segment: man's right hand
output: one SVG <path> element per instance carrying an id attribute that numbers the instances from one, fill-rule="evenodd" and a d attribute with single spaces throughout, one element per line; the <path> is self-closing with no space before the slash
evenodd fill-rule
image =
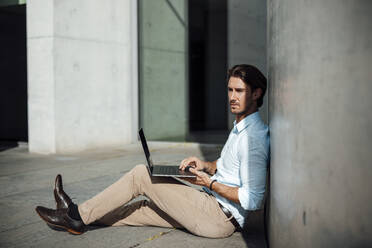
<path id="1" fill-rule="evenodd" d="M 184 159 L 180 164 L 179 169 L 182 170 L 186 170 L 184 169 L 188 166 L 190 166 L 195 169 L 200 171 L 205 169 L 206 164 L 207 163 L 203 161 L 196 157 L 191 157 Z"/>

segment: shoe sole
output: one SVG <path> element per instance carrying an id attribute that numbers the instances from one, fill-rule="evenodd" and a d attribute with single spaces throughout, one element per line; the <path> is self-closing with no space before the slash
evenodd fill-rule
<path id="1" fill-rule="evenodd" d="M 51 223 L 42 217 L 38 212 L 39 211 L 36 211 L 37 213 L 43 221 L 47 222 L 46 223 L 55 227 L 61 228 L 67 231 L 72 234 L 76 235 L 80 235 L 84 233 L 83 232 L 79 232 L 72 229 L 68 228 L 67 227 L 58 225 Z"/>

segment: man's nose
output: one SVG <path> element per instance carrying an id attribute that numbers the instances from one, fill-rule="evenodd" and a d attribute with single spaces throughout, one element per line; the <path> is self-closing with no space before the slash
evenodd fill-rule
<path id="1" fill-rule="evenodd" d="M 236 95 L 236 91 L 232 91 L 231 96 L 231 100 L 236 100 L 237 99 Z"/>

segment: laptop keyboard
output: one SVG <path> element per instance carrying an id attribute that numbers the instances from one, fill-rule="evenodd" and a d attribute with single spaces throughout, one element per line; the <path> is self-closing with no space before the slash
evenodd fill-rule
<path id="1" fill-rule="evenodd" d="M 178 166 L 154 166 L 153 169 L 153 173 L 156 174 L 175 175 L 179 175 L 180 174 L 179 171 Z"/>

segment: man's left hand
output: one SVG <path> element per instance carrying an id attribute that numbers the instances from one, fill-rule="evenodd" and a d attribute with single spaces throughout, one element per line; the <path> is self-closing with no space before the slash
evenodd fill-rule
<path id="1" fill-rule="evenodd" d="M 200 171 L 194 168 L 190 168 L 189 171 L 197 176 L 195 177 L 197 178 L 182 178 L 182 179 L 187 181 L 193 184 L 202 186 L 209 187 L 211 180 L 207 173 Z"/>

